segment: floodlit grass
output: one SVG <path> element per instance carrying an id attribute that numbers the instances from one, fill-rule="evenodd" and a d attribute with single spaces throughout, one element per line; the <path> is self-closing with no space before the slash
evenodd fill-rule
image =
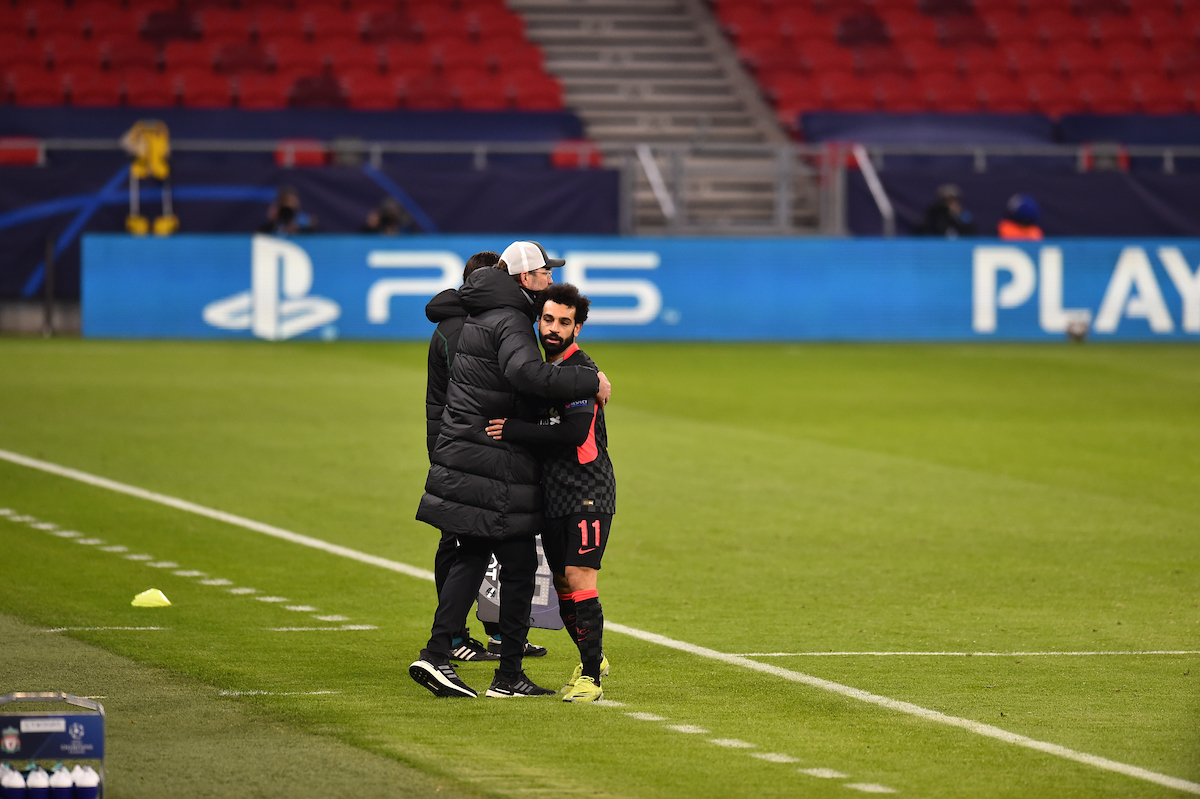
<path id="1" fill-rule="evenodd" d="M 1183 346 L 830 346 L 596 345 L 583 344 L 615 382 L 609 427 L 620 505 L 600 585 L 606 619 L 726 653 L 792 653 L 757 660 L 1173 777 L 1200 782 L 1200 655 L 814 656 L 814 652 L 1136 652 L 1200 650 L 1200 348 Z M 233 778 L 261 733 L 267 760 L 293 737 L 301 747 L 346 751 L 343 781 L 323 780 L 321 795 L 360 795 L 384 775 L 409 791 L 622 796 L 847 796 L 846 783 L 884 785 L 907 797 L 1150 797 L 1182 795 L 1176 790 L 618 634 L 605 636 L 614 668 L 605 693 L 624 707 L 572 707 L 556 701 L 435 700 L 405 672 L 427 635 L 435 597 L 427 582 L 0 460 L 0 506 L 105 542 L 91 545 L 0 518 L 4 582 L 0 690 L 56 690 L 109 696 L 112 782 L 126 796 L 161 795 L 159 784 L 136 776 L 187 749 L 189 737 L 209 741 L 217 714 L 230 714 L 229 752 L 206 744 L 214 795 L 260 795 Z M 424 344 L 201 344 L 0 340 L 0 447 L 391 559 L 430 569 L 437 533 L 412 519 L 424 477 Z M 578 659 L 564 633 L 533 632 L 552 654 L 525 664 L 532 678 L 556 688 Z M 194 720 L 141 697 L 169 684 L 196 705 Z M 271 768 L 289 793 L 304 793 L 330 756 L 308 769 Z M 133 595 L 154 586 L 174 603 L 165 609 L 130 608 Z M 459 671 L 476 688 L 486 688 L 492 669 L 468 664 Z M 48 628 L 148 626 L 166 630 L 35 632 Z M 341 626 L 370 625 L 368 630 L 283 632 L 275 628 Z M 43 668 L 65 647 L 76 668 Z M 847 778 L 818 779 L 799 770 L 831 768 Z M 768 762 L 750 754 L 788 754 L 796 763 Z M 147 743 L 157 723 L 171 746 Z M 754 748 L 717 746 L 712 739 L 738 739 Z M 693 725 L 708 733 L 677 733 L 667 725 Z M 121 726 L 136 717 L 139 736 Z"/>

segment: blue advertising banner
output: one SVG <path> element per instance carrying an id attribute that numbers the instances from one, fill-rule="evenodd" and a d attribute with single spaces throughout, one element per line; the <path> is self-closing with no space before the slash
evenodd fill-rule
<path id="1" fill-rule="evenodd" d="M 556 272 L 556 281 L 574 283 L 594 301 L 585 336 L 591 340 L 1028 340 L 1061 338 L 1069 326 L 1087 325 L 1093 340 L 1190 340 L 1200 338 L 1200 240 L 1063 239 L 1015 244 L 993 240 L 730 238 L 687 238 L 544 236 L 543 246 L 568 263 Z M 84 237 L 82 288 L 83 335 L 108 338 L 425 339 L 431 331 L 423 306 L 437 291 L 459 285 L 465 260 L 480 250 L 500 251 L 511 241 L 490 236 L 312 236 L 289 239 L 240 235 L 187 235 L 155 240 L 97 233 Z"/>

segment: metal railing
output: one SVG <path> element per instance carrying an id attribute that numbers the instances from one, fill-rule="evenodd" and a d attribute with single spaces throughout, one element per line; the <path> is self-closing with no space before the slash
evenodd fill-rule
<path id="1" fill-rule="evenodd" d="M 176 153 L 292 153 L 315 149 L 329 153 L 334 163 L 367 164 L 378 169 L 394 156 L 468 156 L 474 169 L 486 169 L 493 158 L 508 155 L 558 155 L 565 163 L 588 169 L 594 153 L 601 153 L 605 166 L 619 170 L 621 177 L 619 220 L 621 233 L 793 235 L 800 234 L 846 235 L 846 168 L 860 170 L 883 220 L 883 235 L 896 235 L 895 212 L 881 178 L 894 158 L 917 156 L 969 159 L 975 172 L 986 172 L 995 158 L 1065 159 L 1082 172 L 1098 163 L 1126 169 L 1130 159 L 1157 161 L 1162 174 L 1174 174 L 1180 159 L 1200 159 L 1200 146 L 1040 145 L 866 145 L 847 143 L 809 144 L 602 144 L 585 141 L 539 142 L 471 142 L 368 141 L 355 138 L 324 140 L 223 140 L 174 138 L 170 145 Z M 37 149 L 42 162 L 55 151 L 110 152 L 122 150 L 117 139 L 50 138 L 17 140 L 0 138 L 0 148 Z M 757 209 L 740 217 L 731 213 L 721 216 L 722 203 L 733 213 L 739 201 Z M 649 219 L 647 208 L 656 211 L 661 220 Z"/>

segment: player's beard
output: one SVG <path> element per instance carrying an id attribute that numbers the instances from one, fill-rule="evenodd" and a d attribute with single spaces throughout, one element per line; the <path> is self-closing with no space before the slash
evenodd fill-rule
<path id="1" fill-rule="evenodd" d="M 539 336 L 542 346 L 547 357 L 549 359 L 559 355 L 573 344 L 575 340 L 574 334 L 564 340 L 558 339 L 551 340 L 546 335 Z"/>

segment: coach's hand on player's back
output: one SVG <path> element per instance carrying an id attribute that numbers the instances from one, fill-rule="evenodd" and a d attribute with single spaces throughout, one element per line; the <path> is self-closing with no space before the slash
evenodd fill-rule
<path id="1" fill-rule="evenodd" d="M 599 390 L 596 396 L 597 400 L 601 406 L 606 405 L 611 395 L 612 387 L 604 372 L 598 371 L 599 383 Z"/>
<path id="2" fill-rule="evenodd" d="M 496 440 L 501 440 L 502 438 L 503 429 L 506 419 L 490 419 L 485 431 L 487 435 Z"/>

